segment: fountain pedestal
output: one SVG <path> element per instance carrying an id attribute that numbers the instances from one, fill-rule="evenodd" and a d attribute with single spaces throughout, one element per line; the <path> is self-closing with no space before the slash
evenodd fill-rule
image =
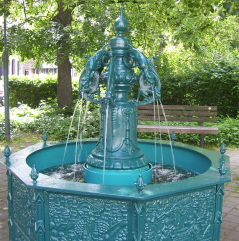
<path id="1" fill-rule="evenodd" d="M 136 105 L 128 100 L 128 91 L 124 86 L 116 85 L 114 92 L 114 104 L 103 103 L 101 107 L 101 120 L 100 137 L 96 147 L 88 157 L 86 161 L 84 179 L 87 183 L 91 183 L 113 185 L 134 185 L 140 174 L 146 184 L 150 183 L 152 178 L 152 169 L 148 159 L 140 149 L 138 143 L 136 134 L 137 132 L 137 110 Z"/>

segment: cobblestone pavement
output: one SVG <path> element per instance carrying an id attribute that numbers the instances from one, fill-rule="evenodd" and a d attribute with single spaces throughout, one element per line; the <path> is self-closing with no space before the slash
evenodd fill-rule
<path id="1" fill-rule="evenodd" d="M 229 150 L 225 153 L 230 156 L 230 164 L 232 176 L 232 181 L 229 183 L 225 184 L 225 193 L 223 207 L 223 221 L 221 231 L 221 241 L 239 241 L 239 149 L 233 151 Z"/>
<path id="2" fill-rule="evenodd" d="M 223 207 L 223 221 L 221 229 L 221 241 L 239 241 L 239 149 L 237 150 L 229 150 L 225 153 L 230 156 L 231 169 L 232 175 L 232 182 L 225 184 L 225 193 Z M 0 241 L 9 241 L 8 226 L 8 206 L 6 196 L 7 198 L 7 188 L 6 167 L 0 162 Z M 1 150 L 0 157 L 4 157 Z"/>

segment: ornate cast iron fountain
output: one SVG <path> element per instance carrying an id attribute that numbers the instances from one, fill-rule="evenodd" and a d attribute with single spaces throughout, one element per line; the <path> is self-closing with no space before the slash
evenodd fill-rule
<path id="1" fill-rule="evenodd" d="M 8 187 L 9 232 L 11 241 L 102 241 L 106 240 L 123 241 L 187 241 L 196 240 L 219 241 L 222 218 L 222 208 L 224 189 L 224 183 L 230 181 L 229 159 L 225 154 L 226 149 L 224 145 L 220 149 L 221 154 L 208 150 L 175 142 L 173 147 L 176 166 L 198 173 L 200 175 L 179 181 L 156 184 L 150 184 L 152 171 L 151 163 L 170 165 L 173 163 L 171 151 L 171 147 L 167 141 L 154 142 L 150 140 L 138 141 L 136 136 L 137 120 L 137 105 L 153 102 L 160 97 L 160 81 L 153 64 L 153 59 L 148 60 L 145 56 L 132 46 L 124 34 L 127 28 L 127 24 L 122 11 L 120 16 L 114 24 L 119 36 L 111 39 L 110 44 L 105 46 L 95 54 L 89 58 L 80 79 L 81 84 L 79 92 L 81 98 L 101 104 L 101 120 L 99 140 L 83 140 L 80 146 L 74 141 L 68 142 L 47 142 L 47 134 L 43 134 L 43 144 L 39 143 L 12 154 L 8 146 L 4 150 L 4 157 L 0 161 L 7 166 Z M 62 165 L 63 155 L 67 164 L 74 163 L 76 151 L 80 156 L 80 162 L 85 166 L 85 183 L 69 181 L 47 176 L 41 173 L 46 169 Z M 138 95 L 136 99 L 129 99 L 128 94 L 133 84 L 139 82 Z M 101 97 L 99 86 L 102 81 L 106 88 L 105 96 Z M 154 154 L 156 149 L 163 156 L 163 160 L 155 160 Z M 133 70 L 134 66 L 139 68 L 139 76 Z M 170 140 L 175 141 L 173 133 Z"/>
<path id="2" fill-rule="evenodd" d="M 101 117 L 100 136 L 96 147 L 88 157 L 85 166 L 85 181 L 91 183 L 115 185 L 133 185 L 140 175 L 146 184 L 150 183 L 152 178 L 152 169 L 148 159 L 140 149 L 137 140 L 137 105 L 147 104 L 153 102 L 160 97 L 160 80 L 154 66 L 154 58 L 146 59 L 145 55 L 131 45 L 129 39 L 123 36 L 129 25 L 123 15 L 123 11 L 121 8 L 121 14 L 116 20 L 114 26 L 117 32 L 117 37 L 111 39 L 109 43 L 91 57 L 89 57 L 84 70 L 80 78 L 80 85 L 79 96 L 89 101 L 101 104 Z M 138 95 L 137 99 L 129 100 L 129 93 L 131 88 L 137 81 L 139 84 Z M 105 84 L 106 89 L 104 97 L 100 97 L 100 80 Z M 140 71 L 139 76 L 133 71 L 136 66 Z"/>

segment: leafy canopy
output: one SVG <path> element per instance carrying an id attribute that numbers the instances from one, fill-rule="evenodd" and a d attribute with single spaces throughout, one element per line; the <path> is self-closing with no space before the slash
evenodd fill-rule
<path id="1" fill-rule="evenodd" d="M 170 33 L 176 41 L 181 41 L 187 46 L 194 47 L 198 47 L 205 31 L 209 31 L 213 29 L 217 21 L 215 20 L 218 15 L 218 11 L 225 5 L 222 0 L 162 0 L 158 1 L 152 0 L 130 0 L 126 1 L 114 0 L 90 0 L 84 1 L 70 0 L 41 0 L 35 1 L 31 0 L 23 1 L 13 0 L 7 2 L 5 10 L 8 14 L 8 33 L 10 53 L 17 52 L 22 58 L 22 60 L 33 58 L 37 63 L 46 62 L 56 62 L 56 55 L 59 51 L 70 57 L 73 62 L 78 64 L 79 58 L 82 58 L 83 54 L 90 54 L 97 50 L 115 34 L 113 26 L 114 21 L 119 14 L 119 7 L 124 6 L 127 19 L 129 23 L 129 29 L 127 36 L 131 39 L 133 44 L 137 47 L 141 46 L 147 53 L 151 55 L 160 50 L 165 44 L 165 33 Z M 70 13 L 62 18 L 62 13 Z M 66 19 L 67 16 L 72 19 Z"/>

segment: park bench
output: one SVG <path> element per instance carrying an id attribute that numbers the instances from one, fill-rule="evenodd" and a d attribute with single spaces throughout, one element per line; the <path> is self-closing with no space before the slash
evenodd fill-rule
<path id="1" fill-rule="evenodd" d="M 147 121 L 146 124 L 139 124 L 137 127 L 138 132 L 153 132 L 170 133 L 174 130 L 174 133 L 199 134 L 200 134 L 200 143 L 201 147 L 204 147 L 204 134 L 218 134 L 218 127 L 205 127 L 204 124 L 206 122 L 216 122 L 217 110 L 217 106 L 203 106 L 181 105 L 162 105 L 165 113 L 166 119 L 165 118 L 161 106 L 156 106 L 152 105 L 144 105 L 138 106 L 138 121 Z M 188 126 L 168 125 L 166 121 L 181 122 L 193 122 L 197 123 L 197 126 Z"/>

